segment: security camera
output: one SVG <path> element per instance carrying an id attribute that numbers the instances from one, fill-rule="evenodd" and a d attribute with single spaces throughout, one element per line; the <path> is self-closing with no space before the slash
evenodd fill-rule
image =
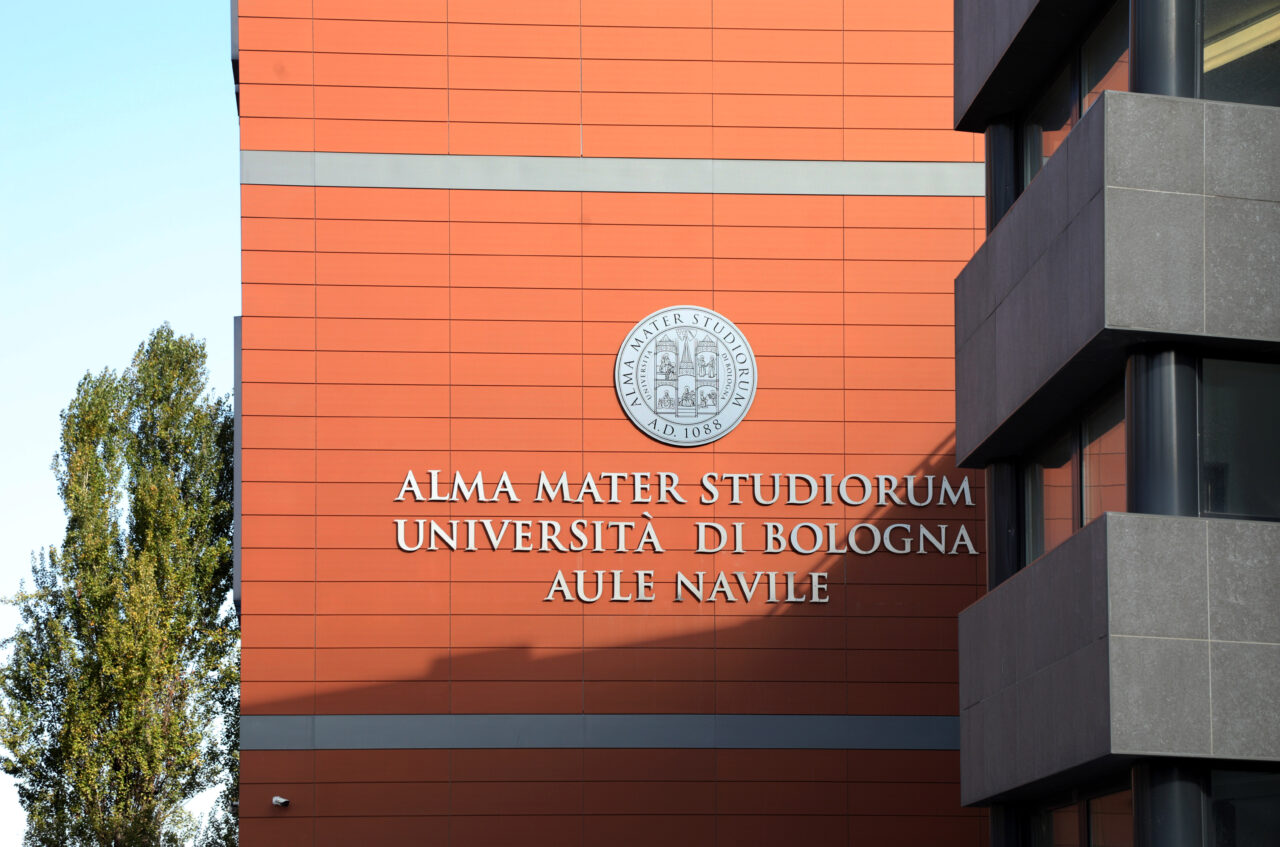
<path id="1" fill-rule="evenodd" d="M 288 807 L 290 803 L 289 799 L 281 796 L 275 795 L 272 799 L 272 805 L 280 807 Z"/>

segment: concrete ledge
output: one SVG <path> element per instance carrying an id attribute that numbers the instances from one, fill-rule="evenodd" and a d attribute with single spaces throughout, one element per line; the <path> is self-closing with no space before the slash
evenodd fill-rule
<path id="1" fill-rule="evenodd" d="M 980 467 L 995 459 L 1021 454 L 1122 370 L 1129 349 L 1153 341 L 1261 348 L 1280 342 L 1280 298 L 1274 283 L 1280 276 L 1280 170 L 1267 164 L 1280 158 L 1280 109 L 1108 91 L 1073 130 L 956 279 L 957 453 L 962 465 Z"/>
<path id="2" fill-rule="evenodd" d="M 1280 546 L 1280 523 L 1109 513 L 1084 528 L 961 613 L 959 620 L 962 802 L 978 804 L 1037 791 L 1064 774 L 1086 768 L 1102 770 L 1140 755 L 1280 761 L 1280 629 L 1274 610 L 1280 607 L 1280 572 L 1274 557 Z"/>

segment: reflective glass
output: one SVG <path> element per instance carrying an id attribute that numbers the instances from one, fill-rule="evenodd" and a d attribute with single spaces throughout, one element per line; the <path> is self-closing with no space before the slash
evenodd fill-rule
<path id="1" fill-rule="evenodd" d="M 1042 97 L 1028 113 L 1022 125 L 1023 169 L 1023 185 L 1028 184 L 1045 162 L 1057 149 L 1065 139 L 1074 123 L 1076 112 L 1071 68 L 1067 67 L 1057 76 Z"/>
<path id="2" fill-rule="evenodd" d="M 1089 800 L 1089 811 L 1090 847 L 1134 847 L 1133 803 L 1131 791 L 1127 790 Z"/>
<path id="3" fill-rule="evenodd" d="M 1075 531 L 1076 473 L 1075 433 L 1073 429 L 1035 456 L 1027 468 L 1025 482 L 1027 518 L 1027 540 L 1026 561 L 1030 562 L 1068 538 Z"/>
<path id="4" fill-rule="evenodd" d="M 1275 0 L 1203 0 L 1203 31 L 1204 35 L 1202 96 L 1208 99 L 1276 106 L 1280 106 L 1280 3 Z"/>
<path id="5" fill-rule="evenodd" d="M 1280 518 L 1280 437 L 1280 365 L 1226 360 L 1204 359 L 1202 367 L 1202 440 L 1201 445 L 1202 513 L 1257 518 Z"/>
<path id="6" fill-rule="evenodd" d="M 1081 54 L 1081 90 L 1083 94 L 1081 112 L 1085 112 L 1098 98 L 1103 90 L 1116 90 L 1127 91 L 1129 87 L 1129 0 L 1120 0 L 1115 3 L 1083 44 Z"/>
<path id="7" fill-rule="evenodd" d="M 1127 477 L 1126 458 L 1126 443 L 1123 394 L 1118 391 L 1084 420 L 1082 468 L 1082 522 L 1087 523 L 1107 511 L 1125 511 L 1127 507 L 1126 481 Z"/>
<path id="8" fill-rule="evenodd" d="M 1214 834 L 1213 847 L 1280 847 L 1280 773 L 1255 771 L 1213 771 L 1211 777 L 1211 797 Z"/>

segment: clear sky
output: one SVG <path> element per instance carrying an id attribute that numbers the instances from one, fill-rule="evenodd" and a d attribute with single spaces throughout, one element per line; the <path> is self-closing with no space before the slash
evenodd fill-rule
<path id="1" fill-rule="evenodd" d="M 4 51 L 0 51 L 0 75 L 7 87 L 0 104 L 0 396 L 5 400 L 0 435 L 0 595 L 11 596 L 29 573 L 31 551 L 60 541 L 64 519 L 49 465 L 57 446 L 58 418 L 84 371 L 125 367 L 138 344 L 160 322 L 207 340 L 212 384 L 220 394 L 232 389 L 232 318 L 239 312 L 237 123 L 231 70 L 229 0 L 105 2 L 8 3 Z M 25 821 L 11 780 L 0 773 L 0 847 L 20 845 Z M 8 606 L 0 608 L 0 633 L 11 634 L 17 618 Z"/>

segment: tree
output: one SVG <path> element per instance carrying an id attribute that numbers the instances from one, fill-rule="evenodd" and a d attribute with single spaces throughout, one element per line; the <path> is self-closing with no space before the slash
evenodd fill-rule
<path id="1" fill-rule="evenodd" d="M 188 336 L 176 336 L 167 324 L 152 332 L 124 373 L 85 374 L 61 420 L 61 446 L 52 463 L 68 521 L 63 543 L 33 557 L 33 586 L 14 598 L 22 619 L 0 672 L 0 763 L 19 783 L 19 796 L 28 818 L 26 845 L 103 845 L 141 847 L 186 843 L 196 832 L 183 802 L 221 780 L 229 793 L 236 788 L 235 714 L 238 710 L 238 624 L 227 600 L 232 578 L 232 415 L 228 400 L 207 395 L 204 344 Z M 224 844 L 235 839 L 227 793 L 211 832 Z"/>

